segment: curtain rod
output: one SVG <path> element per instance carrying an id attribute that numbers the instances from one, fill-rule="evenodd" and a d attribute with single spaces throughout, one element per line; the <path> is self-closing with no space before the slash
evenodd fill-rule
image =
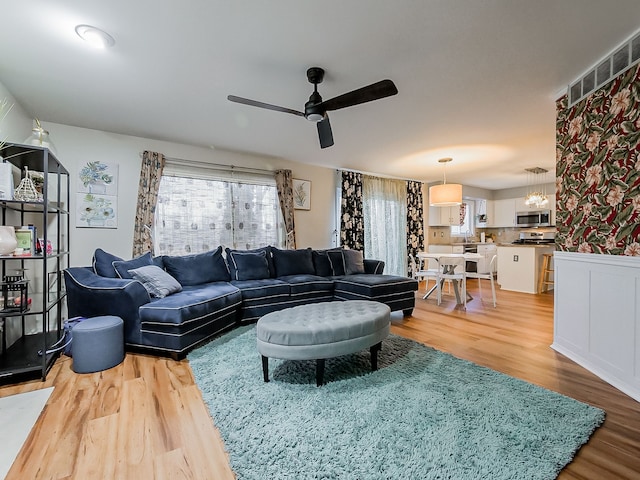
<path id="1" fill-rule="evenodd" d="M 226 164 L 222 164 L 193 160 L 183 159 L 164 155 L 165 161 L 178 164 L 189 166 L 214 169 L 217 170 L 229 170 L 233 171 L 235 170 L 250 173 L 270 174 L 271 175 L 275 174 L 275 170 L 259 169 L 260 168 L 246 167 Z M 143 153 L 138 154 L 142 157 Z"/>
<path id="2" fill-rule="evenodd" d="M 337 172 L 344 171 L 352 172 L 370 176 L 375 177 L 393 179 L 407 181 L 413 181 L 423 183 L 427 183 L 423 180 L 409 178 L 399 177 L 388 175 L 376 174 L 368 172 L 345 168 L 337 168 L 336 170 Z"/>

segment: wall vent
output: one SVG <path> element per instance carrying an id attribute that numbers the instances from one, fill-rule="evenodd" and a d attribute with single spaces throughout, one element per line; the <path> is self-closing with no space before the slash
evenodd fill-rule
<path id="1" fill-rule="evenodd" d="M 640 33 L 637 33 L 619 47 L 589 70 L 582 76 L 568 87 L 569 107 L 573 105 L 595 90 L 603 85 L 608 81 L 640 62 Z"/>

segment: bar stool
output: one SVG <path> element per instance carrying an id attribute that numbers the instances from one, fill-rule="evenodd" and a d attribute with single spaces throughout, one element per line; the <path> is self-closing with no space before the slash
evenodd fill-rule
<path id="1" fill-rule="evenodd" d="M 543 254 L 543 260 L 542 269 L 539 277 L 538 290 L 539 293 L 543 293 L 544 291 L 549 290 L 545 286 L 554 284 L 553 273 L 554 271 L 551 267 L 551 263 L 553 258 L 553 254 Z M 551 274 L 550 280 L 549 278 L 548 274 Z"/>

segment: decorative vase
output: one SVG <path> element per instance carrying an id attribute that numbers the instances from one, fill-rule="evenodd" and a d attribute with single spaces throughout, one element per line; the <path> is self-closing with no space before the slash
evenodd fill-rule
<path id="1" fill-rule="evenodd" d="M 9 255 L 16 249 L 17 245 L 17 241 L 15 233 L 15 230 L 13 226 L 0 226 L 0 255 Z"/>
<path id="2" fill-rule="evenodd" d="M 102 181 L 97 181 L 89 183 L 88 187 L 89 193 L 94 194 L 106 194 L 107 185 Z"/>

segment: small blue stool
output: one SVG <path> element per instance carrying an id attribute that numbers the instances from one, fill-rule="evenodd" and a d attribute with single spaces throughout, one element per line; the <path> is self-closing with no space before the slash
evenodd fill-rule
<path id="1" fill-rule="evenodd" d="M 93 373 L 111 368 L 121 363 L 125 357 L 123 333 L 124 328 L 122 318 L 115 316 L 100 316 L 86 319 L 75 326 L 72 331 L 73 339 L 72 343 L 73 369 L 75 373 Z"/>

